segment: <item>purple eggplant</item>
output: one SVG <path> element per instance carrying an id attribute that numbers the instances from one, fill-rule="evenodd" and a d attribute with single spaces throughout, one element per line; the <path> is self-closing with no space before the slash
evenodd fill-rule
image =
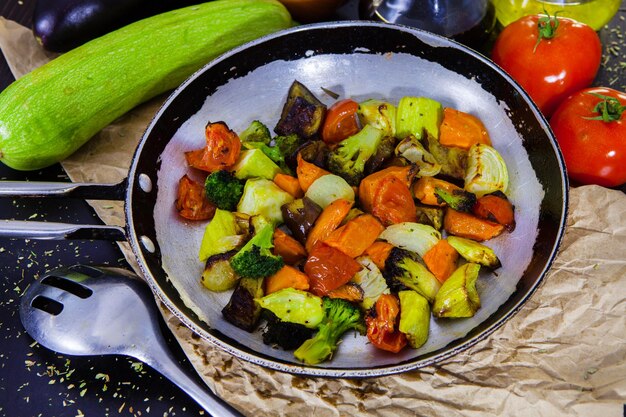
<path id="1" fill-rule="evenodd" d="M 133 22 L 159 13 L 203 2 L 202 0 L 45 0 L 38 0 L 35 5 L 33 16 L 33 32 L 35 36 L 45 49 L 56 52 L 65 52 L 95 38 Z"/>

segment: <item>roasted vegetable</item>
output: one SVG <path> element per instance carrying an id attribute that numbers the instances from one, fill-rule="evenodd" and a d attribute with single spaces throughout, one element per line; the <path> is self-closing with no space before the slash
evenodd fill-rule
<path id="1" fill-rule="evenodd" d="M 446 239 L 440 239 L 429 251 L 425 253 L 422 259 L 426 266 L 440 282 L 443 282 L 456 270 L 459 257 L 459 254 L 454 247 L 450 245 Z"/>
<path id="2" fill-rule="evenodd" d="M 222 314 L 228 322 L 246 331 L 251 332 L 255 329 L 259 321 L 261 308 L 254 300 L 263 297 L 263 279 L 249 278 L 244 278 L 240 279 L 227 304 L 222 310 Z"/>
<path id="3" fill-rule="evenodd" d="M 507 167 L 501 155 L 492 146 L 481 144 L 475 144 L 469 149 L 468 156 L 468 161 L 466 173 L 464 178 L 465 182 L 464 188 L 468 191 L 475 193 L 478 197 L 498 191 L 505 193 L 508 187 L 509 177 Z"/>
<path id="4" fill-rule="evenodd" d="M 212 172 L 216 170 L 231 168 L 240 156 L 241 142 L 237 134 L 228 127 L 223 121 L 218 122 L 209 122 L 205 128 L 205 146 L 196 150 L 185 152 L 185 156 L 188 166 L 208 172 Z"/>
<path id="5" fill-rule="evenodd" d="M 450 192 L 444 188 L 435 187 L 435 193 L 440 201 L 445 202 L 450 207 L 455 210 L 463 212 L 471 213 L 477 200 L 476 195 L 468 191 L 461 189 L 454 189 Z"/>
<path id="6" fill-rule="evenodd" d="M 271 134 L 267 126 L 258 120 L 254 120 L 246 129 L 239 134 L 240 139 L 245 147 L 245 143 L 261 143 L 266 145 L 270 145 L 271 139 Z"/>
<path id="7" fill-rule="evenodd" d="M 421 177 L 432 177 L 438 174 L 441 170 L 441 166 L 433 156 L 433 155 L 429 153 L 415 136 L 411 134 L 402 139 L 395 149 L 395 154 L 404 158 L 417 166 L 417 175 Z"/>
<path id="8" fill-rule="evenodd" d="M 421 257 L 436 244 L 441 238 L 441 233 L 430 226 L 423 224 L 407 222 L 388 226 L 381 234 L 378 238 L 386 241 L 399 248 L 405 249 L 416 253 Z"/>
<path id="9" fill-rule="evenodd" d="M 398 296 L 400 303 L 400 318 L 398 330 L 406 335 L 409 345 L 413 348 L 418 348 L 425 344 L 428 338 L 430 319 L 430 306 L 428 300 L 417 292 L 410 290 L 407 290 L 398 292 Z"/>
<path id="10" fill-rule="evenodd" d="M 397 106 L 396 127 L 396 137 L 402 139 L 409 135 L 414 135 L 417 139 L 421 140 L 424 136 L 429 135 L 435 138 L 439 138 L 439 130 L 443 117 L 443 108 L 440 103 L 432 99 L 425 97 L 416 97 L 406 96 L 401 98 Z"/>
<path id="11" fill-rule="evenodd" d="M 279 271 L 272 275 L 265 278 L 265 294 L 271 294 L 286 288 L 291 288 L 306 291 L 310 288 L 308 276 L 295 267 L 288 265 L 284 265 Z"/>
<path id="12" fill-rule="evenodd" d="M 224 253 L 219 253 L 211 256 L 207 259 L 204 270 L 201 277 L 202 284 L 209 290 L 219 292 L 229 290 L 235 287 L 238 281 L 239 277 L 234 271 L 230 263 L 230 258 L 238 251 L 232 250 Z"/>
<path id="13" fill-rule="evenodd" d="M 327 245 L 338 249 L 350 257 L 355 258 L 362 255 L 369 246 L 374 243 L 380 234 L 384 229 L 383 225 L 373 216 L 369 214 L 363 214 L 349 221 L 345 224 L 334 230 L 323 242 Z"/>
<path id="14" fill-rule="evenodd" d="M 452 194 L 456 190 L 461 190 L 462 188 L 448 181 L 432 177 L 421 177 L 413 184 L 412 188 L 415 198 L 419 200 L 422 204 L 436 206 L 445 206 L 445 204 L 437 194 L 436 189 L 442 189 Z"/>
<path id="15" fill-rule="evenodd" d="M 310 253 L 318 243 L 328 238 L 333 231 L 338 228 L 351 209 L 354 203 L 354 201 L 343 199 L 337 199 L 327 206 L 323 210 L 316 220 L 313 226 L 307 236 L 305 247 L 308 253 Z"/>
<path id="16" fill-rule="evenodd" d="M 305 244 L 309 232 L 318 217 L 322 213 L 322 208 L 311 200 L 306 197 L 294 200 L 292 202 L 285 204 L 281 207 L 282 216 L 285 224 L 289 229 L 296 240 L 303 244 Z"/>
<path id="17" fill-rule="evenodd" d="M 259 149 L 281 169 L 285 173 L 292 174 L 293 171 L 288 162 L 300 144 L 300 138 L 295 134 L 284 136 L 277 136 L 273 139 L 269 140 L 273 143 L 269 144 L 264 141 L 244 141 L 243 146 L 247 149 Z M 261 131 L 264 126 L 267 129 L 264 125 L 256 127 L 257 130 L 249 133 L 252 135 L 256 134 L 263 138 L 265 133 Z M 270 134 L 268 130 L 266 134 Z"/>
<path id="18" fill-rule="evenodd" d="M 331 144 L 339 142 L 357 133 L 361 129 L 359 122 L 357 113 L 358 107 L 358 103 L 351 99 L 344 99 L 334 103 L 327 111 L 321 132 L 321 139 L 326 143 Z"/>
<path id="19" fill-rule="evenodd" d="M 246 225 L 245 228 L 237 219 L 238 215 L 226 210 L 217 209 L 213 218 L 206 227 L 204 233 L 199 252 L 199 257 L 200 261 L 204 262 L 211 256 L 224 253 L 230 251 L 243 245 L 248 239 L 248 220 L 245 221 Z"/>
<path id="20" fill-rule="evenodd" d="M 332 174 L 330 172 L 322 168 L 317 165 L 307 161 L 298 153 L 297 158 L 297 163 L 296 172 L 300 185 L 300 186 L 305 193 L 311 185 L 318 179 L 326 175 Z"/>
<path id="21" fill-rule="evenodd" d="M 433 314 L 437 317 L 457 318 L 472 317 L 476 312 L 480 306 L 480 299 L 475 285 L 480 269 L 480 265 L 472 263 L 466 263 L 458 268 L 444 283 L 435 298 L 432 309 Z"/>
<path id="22" fill-rule="evenodd" d="M 57 52 L 66 52 L 91 40 L 136 21 L 161 13 L 178 8 L 200 3 L 200 0 L 185 0 L 174 2 L 163 0 L 64 0 L 40 0 L 35 2 L 35 7 L 33 13 L 33 33 L 41 45 L 47 50 Z"/>
<path id="23" fill-rule="evenodd" d="M 277 228 L 274 233 L 273 240 L 275 254 L 281 256 L 285 262 L 290 265 L 295 265 L 306 259 L 307 255 L 306 251 L 303 245 L 299 242 L 296 239 L 279 228 Z"/>
<path id="24" fill-rule="evenodd" d="M 290 203 L 294 198 L 290 194 L 279 187 L 272 181 L 261 178 L 247 180 L 245 184 L 243 193 L 236 210 L 251 216 L 258 215 L 262 215 L 272 222 L 279 223 L 283 223 L 283 218 L 281 208 L 284 204 Z"/>
<path id="25" fill-rule="evenodd" d="M 516 223 L 514 213 L 515 209 L 512 203 L 508 199 L 505 194 L 497 190 L 496 192 L 482 196 L 478 200 L 472 211 L 476 216 L 505 226 L 507 231 L 512 232 L 515 228 Z"/>
<path id="26" fill-rule="evenodd" d="M 238 202 L 243 194 L 244 183 L 235 177 L 231 172 L 223 170 L 219 170 L 213 172 L 207 176 L 204 186 L 206 198 L 219 209 L 232 211 L 236 210 Z"/>
<path id="27" fill-rule="evenodd" d="M 305 196 L 323 208 L 327 207 L 331 203 L 336 200 L 341 198 L 350 201 L 355 201 L 355 192 L 345 179 L 337 175 L 329 174 L 320 177 L 313 182 L 306 191 Z"/>
<path id="28" fill-rule="evenodd" d="M 375 153 L 383 137 L 382 131 L 366 124 L 358 133 L 340 142 L 337 147 L 328 154 L 328 168 L 331 172 L 344 178 L 351 185 L 358 186 L 360 182 L 365 176 L 365 164 Z"/>
<path id="29" fill-rule="evenodd" d="M 324 318 L 324 309 L 322 306 L 322 299 L 306 291 L 299 290 L 292 288 L 285 288 L 257 299 L 259 306 L 272 312 L 282 321 L 300 324 L 310 328 L 317 328 Z"/>
<path id="30" fill-rule="evenodd" d="M 429 206 L 425 205 L 416 204 L 417 223 L 419 223 L 431 226 L 436 230 L 439 231 L 443 228 L 444 209 L 440 207 Z"/>
<path id="31" fill-rule="evenodd" d="M 415 204 L 409 187 L 412 175 L 415 171 L 410 167 L 397 167 L 393 166 L 382 170 L 369 175 L 363 179 L 359 187 L 359 199 L 364 210 L 370 213 L 379 219 L 383 225 L 387 226 L 393 224 L 404 222 L 414 222 L 416 218 Z"/>
<path id="32" fill-rule="evenodd" d="M 304 271 L 309 278 L 311 292 L 316 295 L 323 296 L 347 283 L 362 267 L 359 263 L 349 256 L 338 250 L 323 243 L 319 243 L 309 252 L 309 256 L 304 266 Z"/>
<path id="33" fill-rule="evenodd" d="M 273 247 L 273 238 L 274 228 L 272 224 L 268 224 L 254 233 L 254 235 L 230 260 L 231 265 L 237 274 L 243 277 L 256 278 L 263 278 L 274 274 L 280 270 L 284 264 L 283 259 L 279 256 L 274 255 L 271 251 Z"/>
<path id="34" fill-rule="evenodd" d="M 317 135 L 322 125 L 326 112 L 326 106 L 316 98 L 314 94 L 298 81 L 294 81 L 289 90 L 287 99 L 282 110 L 281 117 L 274 130 L 278 135 L 285 135 L 296 134 L 303 139 L 307 139 Z"/>
<path id="35" fill-rule="evenodd" d="M 406 335 L 398 330 L 398 325 L 400 310 L 399 302 L 396 296 L 392 294 L 382 294 L 376 302 L 374 308 L 370 309 L 366 317 L 367 335 L 370 342 L 377 348 L 395 353 L 403 349 L 407 343 Z"/>
<path id="36" fill-rule="evenodd" d="M 473 145 L 477 143 L 492 145 L 487 130 L 481 120 L 474 115 L 450 108 L 444 108 L 444 114 L 442 123 L 440 129 L 439 141 L 443 146 L 452 147 L 458 147 L 467 150 Z"/>
<path id="37" fill-rule="evenodd" d="M 419 261 L 419 257 L 413 252 L 397 248 L 393 248 L 385 264 L 385 268 L 383 274 L 390 289 L 396 291 L 408 288 L 416 291 L 425 297 L 428 301 L 432 303 L 441 285 L 435 276 Z"/>
<path id="38" fill-rule="evenodd" d="M 206 220 L 211 219 L 214 215 L 216 207 L 206 199 L 204 187 L 199 183 L 191 179 L 188 175 L 184 175 L 179 181 L 175 206 L 180 216 L 189 220 Z"/>
<path id="39" fill-rule="evenodd" d="M 384 136 L 380 142 L 375 153 L 366 162 L 364 171 L 365 175 L 369 175 L 379 170 L 389 162 L 393 158 L 395 149 L 397 144 L 397 139 L 393 136 Z"/>
<path id="40" fill-rule="evenodd" d="M 430 152 L 435 159 L 441 166 L 440 175 L 446 176 L 458 180 L 462 180 L 465 178 L 468 156 L 468 151 L 461 148 L 453 147 L 448 147 L 441 145 L 436 136 L 427 135 L 423 144 L 426 149 Z"/>
<path id="41" fill-rule="evenodd" d="M 349 282 L 335 289 L 328 292 L 326 296 L 330 298 L 339 298 L 355 303 L 362 303 L 364 296 L 364 292 L 362 288 L 357 284 L 353 282 Z"/>
<path id="42" fill-rule="evenodd" d="M 500 260 L 492 249 L 476 241 L 455 236 L 448 236 L 447 241 L 466 261 L 479 264 L 491 269 L 498 269 L 501 265 Z"/>
<path id="43" fill-rule="evenodd" d="M 234 173 L 234 176 L 239 179 L 262 178 L 272 181 L 276 174 L 281 173 L 281 169 L 270 157 L 265 154 L 262 149 L 249 149 L 241 151 L 239 158 L 231 169 Z"/>
<path id="44" fill-rule="evenodd" d="M 373 262 L 371 258 L 367 256 L 362 256 L 356 259 L 357 261 L 363 268 L 354 275 L 352 279 L 353 282 L 359 285 L 363 292 L 363 300 L 360 305 L 366 311 L 371 308 L 382 294 L 389 294 L 390 291 L 386 281 L 377 265 Z"/>
<path id="45" fill-rule="evenodd" d="M 263 331 L 263 342 L 268 345 L 281 348 L 285 350 L 291 350 L 295 349 L 307 340 L 313 336 L 314 330 L 300 324 L 283 321 L 278 318 L 272 313 L 269 312 L 266 314 L 267 318 L 267 324 Z"/>
<path id="46" fill-rule="evenodd" d="M 396 125 L 396 108 L 393 104 L 380 100 L 374 99 L 370 99 L 359 103 L 357 114 L 362 125 L 368 124 L 382 131 L 384 136 L 395 137 Z"/>
<path id="47" fill-rule="evenodd" d="M 462 237 L 478 241 L 483 241 L 488 240 L 501 234 L 504 230 L 504 226 L 490 221 L 481 219 L 469 213 L 457 211 L 448 207 L 444 216 L 444 230 L 450 235 Z"/>
<path id="48" fill-rule="evenodd" d="M 319 325 L 318 331 L 314 336 L 303 343 L 294 353 L 296 358 L 310 365 L 314 365 L 330 358 L 337 347 L 340 339 L 347 331 L 353 329 L 363 333 L 365 330 L 362 313 L 358 308 L 349 302 L 342 299 L 323 297 L 324 318 Z"/>

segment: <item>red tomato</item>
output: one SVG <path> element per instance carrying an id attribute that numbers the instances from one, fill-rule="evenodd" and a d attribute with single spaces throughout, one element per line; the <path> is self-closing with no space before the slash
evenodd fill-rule
<path id="1" fill-rule="evenodd" d="M 406 336 L 397 329 L 398 316 L 400 312 L 400 307 L 396 296 L 389 294 L 382 294 L 375 303 L 375 314 L 370 314 L 366 317 L 367 333 L 367 337 L 374 346 L 380 349 L 396 353 L 400 351 L 407 343 Z"/>
<path id="2" fill-rule="evenodd" d="M 304 271 L 309 278 L 310 286 L 310 292 L 318 296 L 324 296 L 329 292 L 347 283 L 362 267 L 359 263 L 349 256 L 334 248 L 322 243 L 318 243 L 314 247 L 309 256 L 304 266 Z"/>
<path id="3" fill-rule="evenodd" d="M 204 148 L 184 153 L 189 166 L 208 172 L 212 172 L 221 169 L 227 169 L 234 165 L 239 155 L 241 147 L 241 142 L 237 134 L 228 128 L 224 122 L 216 122 L 207 124 L 205 131 L 206 145 Z"/>
<path id="4" fill-rule="evenodd" d="M 182 217 L 191 220 L 207 220 L 212 218 L 217 208 L 206 199 L 203 185 L 192 180 L 186 174 L 179 180 L 178 195 L 175 204 L 177 210 Z"/>
<path id="5" fill-rule="evenodd" d="M 590 85 L 593 81 L 600 65 L 602 50 L 600 39 L 592 28 L 584 24 L 566 18 L 532 15 L 523 17 L 507 26 L 496 39 L 492 53 L 492 59 L 514 78 L 528 93 L 546 117 L 550 116 L 561 101 L 571 94 Z"/>
<path id="6" fill-rule="evenodd" d="M 356 133 L 360 130 L 357 112 L 358 108 L 358 103 L 350 99 L 346 99 L 337 102 L 330 107 L 327 111 L 322 130 L 322 140 L 327 143 L 337 143 Z"/>
<path id="7" fill-rule="evenodd" d="M 626 116 L 622 114 L 626 107 L 626 94 L 609 88 L 599 87 L 585 89 L 570 96 L 559 106 L 550 121 L 551 126 L 562 150 L 569 177 L 573 180 L 585 184 L 596 184 L 608 187 L 614 187 L 626 183 Z"/>

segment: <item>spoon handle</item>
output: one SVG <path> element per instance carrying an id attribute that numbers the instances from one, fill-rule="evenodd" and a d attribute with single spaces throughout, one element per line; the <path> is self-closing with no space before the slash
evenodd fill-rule
<path id="1" fill-rule="evenodd" d="M 167 378 L 197 402 L 210 416 L 217 417 L 242 417 L 242 414 L 237 411 L 216 395 L 206 386 L 200 384 L 190 377 L 186 372 L 181 369 L 180 365 L 170 352 L 165 346 L 165 341 L 158 335 L 156 340 L 145 353 L 145 357 L 138 358 L 147 364 Z"/>

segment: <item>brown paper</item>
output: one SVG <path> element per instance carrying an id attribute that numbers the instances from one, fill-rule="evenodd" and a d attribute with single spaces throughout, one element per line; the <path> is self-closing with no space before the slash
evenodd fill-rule
<path id="1" fill-rule="evenodd" d="M 626 210 L 626 194 L 593 185 L 572 189 L 567 231 L 558 257 L 542 285 L 518 313 L 488 338 L 469 349 L 437 365 L 393 376 L 359 380 L 308 378 L 268 370 L 240 360 L 222 352 L 195 335 L 168 311 L 162 308 L 163 315 L 192 364 L 208 385 L 219 395 L 246 415 L 281 416 L 465 416 L 587 416 L 622 417 L 626 398 Z M 126 176 L 132 155 L 144 129 L 162 101 L 161 97 L 135 109 L 102 131 L 75 154 L 61 164 L 74 182 L 117 182 Z M 0 46 L 15 75 L 20 76 L 51 58 L 35 42 L 28 29 L 0 17 Z M 91 202 L 98 215 L 107 224 L 123 225 L 123 208 L 121 204 Z M 127 259 L 139 274 L 132 252 L 122 244 Z"/>

